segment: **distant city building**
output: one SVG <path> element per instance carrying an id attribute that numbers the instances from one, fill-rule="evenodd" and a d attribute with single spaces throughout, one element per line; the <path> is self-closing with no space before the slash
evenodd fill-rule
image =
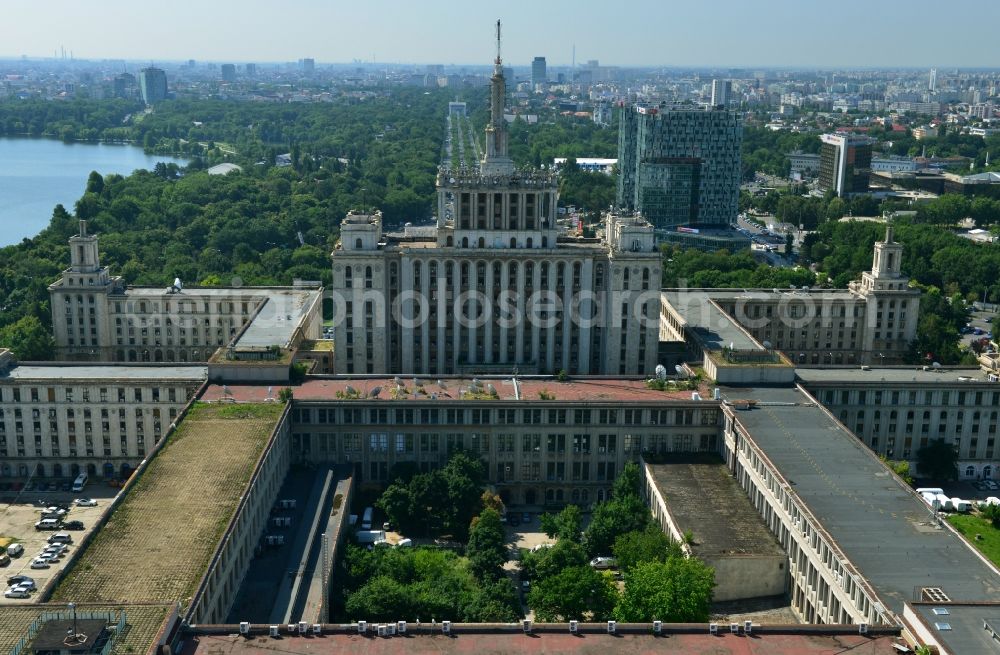
<path id="1" fill-rule="evenodd" d="M 918 164 L 914 159 L 907 157 L 873 157 L 871 161 L 871 172 L 887 172 L 891 173 L 906 172 L 915 172 L 918 168 Z"/>
<path id="2" fill-rule="evenodd" d="M 825 191 L 833 191 L 839 196 L 845 196 L 856 193 L 868 192 L 871 166 L 873 140 L 869 137 L 850 134 L 823 134 L 821 140 L 819 187 Z"/>
<path id="3" fill-rule="evenodd" d="M 705 110 L 686 106 L 637 106 L 622 110 L 619 134 L 619 170 L 617 204 L 621 209 L 639 212 L 658 229 L 690 224 L 723 225 L 734 223 L 737 215 L 741 172 L 740 150 L 743 132 L 742 119 L 736 112 L 720 109 Z"/>
<path id="4" fill-rule="evenodd" d="M 136 82 L 135 76 L 129 73 L 122 73 L 113 77 L 112 84 L 112 91 L 114 96 L 120 98 L 128 98 L 133 96 Z"/>
<path id="5" fill-rule="evenodd" d="M 931 91 L 935 91 L 937 88 L 937 69 L 933 68 L 929 70 L 928 89 Z"/>
<path id="6" fill-rule="evenodd" d="M 312 75 L 315 70 L 315 62 L 313 58 L 304 58 L 300 60 L 300 68 L 302 73 L 306 75 Z"/>
<path id="7" fill-rule="evenodd" d="M 592 172 L 599 172 L 607 174 L 611 174 L 615 165 L 617 164 L 618 159 L 602 158 L 575 158 L 575 162 L 580 169 Z M 554 158 L 553 163 L 558 170 L 568 159 L 563 157 L 561 158 Z"/>
<path id="8" fill-rule="evenodd" d="M 143 102 L 147 105 L 153 105 L 163 100 L 167 97 L 167 80 L 165 71 L 161 69 L 153 67 L 141 69 L 139 79 L 140 91 Z"/>
<path id="9" fill-rule="evenodd" d="M 244 65 L 244 69 L 246 76 L 251 77 L 255 76 L 257 72 L 257 68 L 255 63 L 248 63 Z"/>
<path id="10" fill-rule="evenodd" d="M 613 112 L 610 102 L 603 101 L 595 103 L 593 111 L 593 122 L 602 126 L 607 126 L 611 124 L 613 117 Z"/>
<path id="11" fill-rule="evenodd" d="M 728 80 L 713 79 L 712 84 L 711 106 L 714 108 L 726 108 L 729 106 L 732 92 L 732 82 Z"/>
<path id="12" fill-rule="evenodd" d="M 809 178 L 814 178 L 818 175 L 820 168 L 820 155 L 817 153 L 806 153 L 799 151 L 794 151 L 787 155 L 790 162 L 790 168 L 789 177 L 794 180 L 801 180 Z"/>
<path id="13" fill-rule="evenodd" d="M 461 116 L 463 117 L 467 115 L 467 103 L 463 102 L 453 101 L 449 102 L 448 109 L 448 115 L 454 117 Z"/>
<path id="14" fill-rule="evenodd" d="M 221 67 L 221 76 L 223 81 L 231 83 L 236 81 L 236 66 L 233 64 L 223 64 Z"/>
<path id="15" fill-rule="evenodd" d="M 532 87 L 533 87 L 547 83 L 547 66 L 546 57 L 538 56 L 533 59 L 531 70 L 531 81 Z"/>

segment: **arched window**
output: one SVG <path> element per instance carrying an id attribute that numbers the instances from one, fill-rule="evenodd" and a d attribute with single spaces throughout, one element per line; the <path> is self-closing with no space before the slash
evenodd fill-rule
<path id="1" fill-rule="evenodd" d="M 649 288 L 650 276 L 650 272 L 648 268 L 643 268 L 642 279 L 642 290 L 648 290 Z"/>
<path id="2" fill-rule="evenodd" d="M 366 266 L 365 271 L 365 288 L 373 288 L 373 271 L 371 266 Z"/>
<path id="3" fill-rule="evenodd" d="M 516 248 L 516 238 L 512 237 L 510 240 L 510 248 Z"/>
<path id="4" fill-rule="evenodd" d="M 965 472 L 965 477 L 970 478 L 974 477 L 975 473 L 975 471 L 974 466 L 970 465 L 966 467 Z"/>
<path id="5" fill-rule="evenodd" d="M 630 269 L 625 268 L 623 274 L 623 290 L 629 290 L 630 278 Z"/>
<path id="6" fill-rule="evenodd" d="M 548 246 L 547 238 L 546 236 L 542 236 L 541 241 L 541 247 L 543 248 L 547 248 Z"/>
<path id="7" fill-rule="evenodd" d="M 986 465 L 983 469 L 983 474 L 982 474 L 984 479 L 991 479 L 992 477 L 992 469 L 991 465 Z"/>
<path id="8" fill-rule="evenodd" d="M 344 276 L 345 282 L 345 287 L 351 287 L 353 283 L 352 272 L 352 266 L 345 266 Z"/>
<path id="9" fill-rule="evenodd" d="M 469 244 L 468 237 L 463 237 L 461 247 L 464 248 L 468 248 Z"/>
<path id="10" fill-rule="evenodd" d="M 483 249 L 481 248 L 485 248 L 485 241 L 484 237 L 479 237 L 478 242 L 478 248 Z"/>
<path id="11" fill-rule="evenodd" d="M 526 248 L 532 248 L 533 246 L 533 241 L 531 237 L 526 238 Z"/>
<path id="12" fill-rule="evenodd" d="M 361 238 L 357 238 L 355 242 L 355 249 L 362 249 L 363 245 L 363 242 Z"/>
<path id="13" fill-rule="evenodd" d="M 453 237 L 449 235 L 446 239 L 446 246 L 449 247 L 453 247 L 454 241 Z"/>
<path id="14" fill-rule="evenodd" d="M 604 267 L 603 263 L 597 263 L 595 271 L 595 288 L 599 290 L 603 289 L 604 283 Z"/>

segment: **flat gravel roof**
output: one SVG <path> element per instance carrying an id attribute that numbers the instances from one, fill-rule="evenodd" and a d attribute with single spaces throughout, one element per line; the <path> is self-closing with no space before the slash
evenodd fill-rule
<path id="1" fill-rule="evenodd" d="M 821 408 L 809 395 L 795 388 L 722 389 L 724 399 L 753 398 L 759 401 L 755 409 L 734 412 L 737 420 L 789 483 L 792 490 L 818 519 L 825 530 L 894 612 L 901 614 L 905 601 L 918 600 L 921 587 L 940 587 L 952 600 L 981 601 L 1000 599 L 1000 578 L 959 535 L 939 525 L 936 517 L 914 491 L 891 474 L 865 445 Z"/>

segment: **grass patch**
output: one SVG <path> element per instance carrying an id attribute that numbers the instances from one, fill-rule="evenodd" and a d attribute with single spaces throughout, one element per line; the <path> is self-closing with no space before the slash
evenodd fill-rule
<path id="1" fill-rule="evenodd" d="M 1000 567 L 1000 530 L 994 528 L 990 522 L 976 515 L 953 514 L 947 517 L 948 522 L 960 532 L 985 556 L 996 565 Z M 977 539 L 977 535 L 981 535 L 982 539 Z"/>
<path id="2" fill-rule="evenodd" d="M 255 463 L 284 407 L 277 404 L 250 404 L 226 405 L 198 403 L 184 418 L 133 488 L 96 535 L 52 596 L 55 601 L 151 603 L 189 601 L 245 488 Z"/>

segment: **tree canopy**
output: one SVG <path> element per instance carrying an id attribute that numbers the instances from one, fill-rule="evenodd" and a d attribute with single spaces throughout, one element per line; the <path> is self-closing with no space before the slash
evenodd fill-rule
<path id="1" fill-rule="evenodd" d="M 407 481 L 400 479 L 389 485 L 376 504 L 402 532 L 416 536 L 437 535 L 450 535 L 461 541 L 466 540 L 472 517 L 478 513 L 482 504 L 483 487 L 485 480 L 485 471 L 483 462 L 461 451 L 454 454 L 445 466 L 427 473 L 415 474 Z"/>
<path id="2" fill-rule="evenodd" d="M 705 622 L 709 619 L 712 594 L 715 583 L 713 570 L 696 558 L 675 557 L 668 558 L 665 562 L 652 561 L 638 564 L 626 571 L 624 591 L 614 610 L 615 619 L 624 622 L 649 622 L 655 620 L 670 622 Z"/>

